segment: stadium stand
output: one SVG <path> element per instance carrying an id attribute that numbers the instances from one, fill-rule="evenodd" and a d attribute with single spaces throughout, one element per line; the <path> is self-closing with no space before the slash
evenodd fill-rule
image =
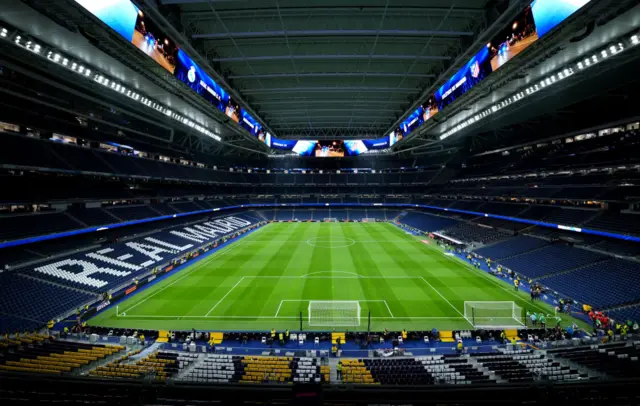
<path id="1" fill-rule="evenodd" d="M 582 347 L 567 349 L 555 349 L 549 350 L 549 353 L 558 358 L 566 359 L 577 364 L 593 369 L 614 377 L 629 378 L 640 376 L 640 368 L 639 363 L 640 349 L 637 343 L 625 342 L 620 342 L 588 347 Z"/>
<path id="2" fill-rule="evenodd" d="M 2 341 L 0 348 L 2 356 L 0 360 L 0 371 L 28 372 L 48 374 L 64 374 L 73 372 L 92 363 L 120 353 L 125 348 L 121 346 L 109 346 L 98 344 L 90 344 L 75 342 L 51 340 L 47 335 L 31 334 Z"/>
<path id="3" fill-rule="evenodd" d="M 360 404 L 640 404 L 640 329 L 640 123 L 637 116 L 640 5 L 632 0 L 518 2 L 479 0 L 428 2 L 371 2 L 361 8 L 353 2 L 145 1 L 92 2 L 8 0 L 0 15 L 0 182 L 0 404 L 192 405 L 249 404 L 355 405 Z M 391 224 L 301 224 L 301 222 L 387 222 Z"/>
<path id="4" fill-rule="evenodd" d="M 542 239 L 526 236 L 517 236 L 474 251 L 485 258 L 490 258 L 493 260 L 500 260 L 531 251 L 539 249 L 549 244 L 548 241 Z"/>
<path id="5" fill-rule="evenodd" d="M 24 331 L 30 331 L 34 325 L 41 326 L 45 324 L 50 320 L 71 309 L 75 309 L 79 306 L 96 299 L 94 295 L 88 292 L 69 288 L 58 284 L 49 283 L 39 279 L 34 279 L 25 275 L 5 272 L 0 274 L 0 282 L 3 293 L 0 297 L 0 312 L 3 317 L 2 332 L 6 333 L 17 330 Z M 48 300 L 53 297 L 56 300 Z"/>
<path id="6" fill-rule="evenodd" d="M 436 216 L 419 212 L 410 212 L 402 218 L 402 223 L 423 231 L 440 231 L 454 226 L 458 223 L 456 220 L 449 218 Z"/>
<path id="7" fill-rule="evenodd" d="M 492 243 L 507 237 L 507 234 L 494 229 L 463 222 L 458 222 L 456 225 L 445 229 L 443 233 L 447 236 L 462 241 L 483 244 L 487 244 Z"/>
<path id="8" fill-rule="evenodd" d="M 560 272 L 578 269 L 596 263 L 600 263 L 609 260 L 609 257 L 599 253 L 578 248 L 574 248 L 564 243 L 558 243 L 542 247 L 532 252 L 520 254 L 501 261 L 502 265 L 517 272 L 525 275 L 531 278 L 538 278 Z"/>
<path id="9" fill-rule="evenodd" d="M 168 378 L 177 374 L 187 360 L 192 359 L 187 356 L 182 356 L 174 352 L 164 352 L 161 351 L 152 353 L 137 361 L 132 359 L 127 355 L 111 362 L 103 366 L 99 366 L 89 371 L 89 375 L 105 378 L 141 378 L 150 377 L 157 381 L 164 381 Z"/>
<path id="10" fill-rule="evenodd" d="M 638 301 L 640 297 L 640 275 L 638 271 L 640 267 L 640 263 L 619 259 L 608 259 L 601 262 L 584 266 L 571 272 L 554 275 L 541 279 L 541 283 L 555 290 L 584 303 L 588 303 L 599 308 L 606 308 Z"/>

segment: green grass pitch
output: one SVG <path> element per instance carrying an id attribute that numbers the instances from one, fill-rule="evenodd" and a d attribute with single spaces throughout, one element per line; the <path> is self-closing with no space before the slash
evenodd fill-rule
<path id="1" fill-rule="evenodd" d="M 359 330 L 367 330 L 367 318 L 370 312 L 372 330 L 429 330 L 435 327 L 441 330 L 473 329 L 463 317 L 464 301 L 514 301 L 520 306 L 537 312 L 552 313 L 552 308 L 540 302 L 532 303 L 525 292 L 515 292 L 513 287 L 481 271 L 474 269 L 463 261 L 445 255 L 438 247 L 421 243 L 421 238 L 408 234 L 396 226 L 386 223 L 273 223 L 264 227 L 120 303 L 119 315 L 113 307 L 91 319 L 88 324 L 118 328 L 185 330 L 195 329 L 212 331 L 239 330 L 299 329 L 301 311 L 305 330 L 331 330 L 330 327 L 307 327 L 307 309 L 310 300 L 358 300 L 362 310 Z M 574 320 L 564 316 L 563 325 Z M 341 331 L 348 328 L 336 325 L 336 330 Z"/>

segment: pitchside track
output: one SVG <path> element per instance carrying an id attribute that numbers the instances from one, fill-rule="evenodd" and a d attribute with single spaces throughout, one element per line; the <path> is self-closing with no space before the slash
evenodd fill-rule
<path id="1" fill-rule="evenodd" d="M 532 304 L 527 295 L 483 272 L 473 269 L 462 261 L 446 255 L 440 250 L 388 223 L 272 223 L 120 303 L 118 309 L 112 308 L 91 319 L 89 324 L 112 327 L 173 330 L 238 330 L 299 329 L 301 313 L 304 329 L 312 330 L 307 322 L 309 301 L 358 301 L 361 309 L 360 330 L 366 330 L 369 312 L 372 330 L 431 330 L 472 329 L 471 325 L 463 316 L 465 301 L 515 301 L 517 305 L 537 312 L 552 313 L 552 307 L 538 302 Z M 574 320 L 564 316 L 563 325 Z M 336 326 L 336 330 L 346 330 L 345 326 Z M 330 330 L 331 326 L 315 329 Z"/>

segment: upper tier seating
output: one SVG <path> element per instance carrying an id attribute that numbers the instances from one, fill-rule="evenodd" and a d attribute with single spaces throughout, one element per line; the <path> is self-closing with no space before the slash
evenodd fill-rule
<path id="1" fill-rule="evenodd" d="M 640 301 L 640 263 L 617 259 L 612 259 L 607 261 L 594 264 L 569 273 L 547 277 L 540 281 L 545 285 L 582 303 L 587 303 L 597 308 L 604 308 L 622 304 Z"/>
<path id="2" fill-rule="evenodd" d="M 594 252 L 572 247 L 563 243 L 559 243 L 544 247 L 533 252 L 521 254 L 511 258 L 501 261 L 501 265 L 532 278 L 536 278 L 555 273 L 581 267 L 608 259 L 608 257 Z"/>
<path id="3" fill-rule="evenodd" d="M 109 224 L 119 222 L 118 218 L 115 217 L 107 211 L 102 208 L 82 208 L 74 206 L 69 209 L 68 212 L 71 215 L 76 219 L 80 221 L 88 226 L 96 226 Z"/>
<path id="4" fill-rule="evenodd" d="M 525 236 L 517 236 L 503 241 L 502 241 L 490 246 L 481 248 L 475 251 L 478 254 L 486 258 L 490 258 L 494 260 L 499 260 L 543 247 L 550 243 L 547 241 L 542 239 Z"/>
<path id="5" fill-rule="evenodd" d="M 330 184 L 350 185 L 365 184 L 426 184 L 432 181 L 434 176 L 441 171 L 425 169 L 418 172 L 388 173 L 328 174 L 308 173 L 304 174 L 298 173 L 262 173 L 232 172 L 165 162 L 103 150 L 91 149 L 70 144 L 39 140 L 16 134 L 2 133 L 3 147 L 0 161 L 9 164 L 48 168 L 68 171 L 72 170 L 112 174 L 131 175 L 170 179 L 192 180 L 208 182 L 221 182 L 233 184 L 255 184 L 286 185 L 301 184 L 305 185 Z M 29 151 L 29 155 L 22 152 Z"/>
<path id="6" fill-rule="evenodd" d="M 133 205 L 131 206 L 116 206 L 108 208 L 107 209 L 111 214 L 124 221 L 136 220 L 141 219 L 147 218 L 158 217 L 158 213 L 153 210 L 147 205 Z"/>
<path id="7" fill-rule="evenodd" d="M 0 216 L 0 240 L 12 240 L 34 235 L 40 235 L 56 233 L 85 227 L 84 225 L 63 213 L 44 213 L 42 214 L 30 214 L 15 216 Z"/>
<path id="8" fill-rule="evenodd" d="M 640 214 L 617 213 L 613 212 L 604 212 L 586 224 L 587 227 L 602 230 L 609 230 L 624 234 L 640 235 Z"/>

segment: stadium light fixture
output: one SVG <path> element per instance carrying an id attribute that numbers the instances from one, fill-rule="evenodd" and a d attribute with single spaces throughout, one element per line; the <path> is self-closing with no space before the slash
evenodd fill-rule
<path id="1" fill-rule="evenodd" d="M 476 115 L 456 125 L 447 131 L 440 135 L 439 139 L 443 140 L 472 124 L 487 116 L 495 113 L 501 109 L 514 103 L 538 91 L 543 88 L 550 86 L 574 74 L 575 70 L 584 70 L 594 65 L 607 58 L 625 50 L 625 46 L 621 41 L 616 44 L 609 46 L 571 65 L 567 66 L 561 70 L 542 79 L 538 83 L 534 84 L 519 92 L 506 98 L 500 102 L 483 111 L 480 115 Z M 634 45 L 640 44 L 640 39 L 636 33 L 628 39 Z"/>
<path id="2" fill-rule="evenodd" d="M 184 125 L 196 130 L 205 135 L 217 141 L 221 142 L 222 138 L 206 128 L 205 126 L 185 118 L 159 103 L 142 96 L 139 93 L 131 91 L 124 86 L 104 75 L 99 72 L 95 73 L 90 69 L 83 66 L 80 61 L 65 56 L 52 47 L 46 46 L 46 53 L 45 57 L 52 62 L 71 70 L 72 71 L 87 78 L 91 78 L 98 83 L 119 93 L 124 95 L 174 119 Z M 13 38 L 13 43 L 34 53 L 40 54 L 43 48 L 41 45 L 30 39 L 24 44 L 25 37 L 19 34 Z M 8 28 L 0 27 L 0 38 L 7 38 L 9 33 Z"/>

